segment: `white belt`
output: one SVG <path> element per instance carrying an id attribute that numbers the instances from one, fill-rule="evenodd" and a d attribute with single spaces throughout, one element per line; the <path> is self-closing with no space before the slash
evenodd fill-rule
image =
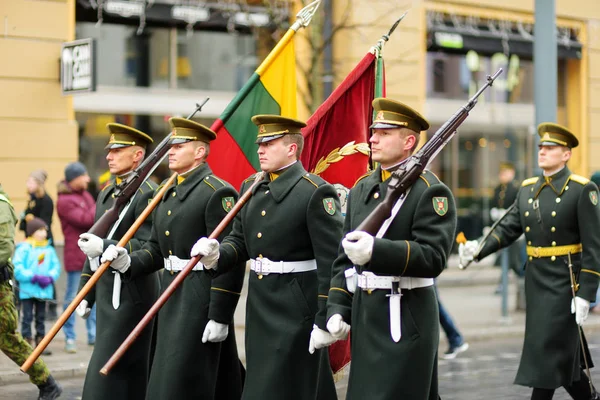
<path id="1" fill-rule="evenodd" d="M 267 275 L 271 273 L 278 273 L 278 274 L 303 272 L 315 270 L 317 269 L 317 264 L 315 259 L 310 260 L 289 262 L 283 261 L 272 261 L 266 258 L 259 258 L 255 259 L 251 259 L 250 269 L 260 275 Z"/>
<path id="2" fill-rule="evenodd" d="M 379 276 L 372 274 L 366 274 L 365 273 L 357 275 L 357 286 L 364 290 L 387 289 L 392 290 L 392 282 L 399 282 L 398 288 L 403 289 L 411 290 L 413 289 L 432 286 L 434 282 L 432 278 L 403 277 L 391 276 Z"/>
<path id="3" fill-rule="evenodd" d="M 392 339 L 397 343 L 401 338 L 401 298 L 402 294 L 400 289 L 406 289 L 408 290 L 425 287 L 432 286 L 434 282 L 432 278 L 401 277 L 395 276 L 378 276 L 370 272 L 366 271 L 357 276 L 357 286 L 366 291 L 378 289 L 386 289 L 390 290 L 389 298 L 389 305 L 390 331 Z"/>
<path id="4" fill-rule="evenodd" d="M 164 259 L 164 268 L 169 271 L 176 271 L 174 272 L 182 271 L 188 263 L 189 263 L 190 259 L 181 259 L 176 256 L 170 255 L 169 257 Z M 204 268 L 202 263 L 198 262 L 192 270 L 194 271 L 203 270 Z"/>

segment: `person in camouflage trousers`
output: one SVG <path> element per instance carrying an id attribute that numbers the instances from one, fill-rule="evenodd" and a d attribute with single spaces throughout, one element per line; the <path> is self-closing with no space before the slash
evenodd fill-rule
<path id="1" fill-rule="evenodd" d="M 0 184 L 0 350 L 4 353 L 19 366 L 23 364 L 33 350 L 30 344 L 25 341 L 17 329 L 18 316 L 14 301 L 14 295 L 12 286 L 13 272 L 13 267 L 11 263 L 11 257 L 15 248 L 14 241 L 15 229 L 17 218 L 14 209 Z M 58 398 L 62 392 L 62 388 L 53 378 L 43 360 L 38 359 L 27 372 L 31 382 L 39 388 L 39 400 L 52 400 Z"/>

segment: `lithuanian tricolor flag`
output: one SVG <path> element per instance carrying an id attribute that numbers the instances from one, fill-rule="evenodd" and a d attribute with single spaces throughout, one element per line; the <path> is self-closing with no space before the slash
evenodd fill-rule
<path id="1" fill-rule="evenodd" d="M 260 169 L 255 141 L 257 136 L 257 126 L 252 123 L 251 117 L 258 114 L 276 114 L 293 118 L 297 118 L 296 95 L 296 67 L 293 36 L 296 32 L 290 28 L 217 120 L 212 124 L 211 129 L 217 133 L 217 139 L 211 143 L 211 152 L 208 160 L 212 170 L 216 175 L 232 184 L 236 188 L 240 188 L 242 181 L 249 176 Z"/>

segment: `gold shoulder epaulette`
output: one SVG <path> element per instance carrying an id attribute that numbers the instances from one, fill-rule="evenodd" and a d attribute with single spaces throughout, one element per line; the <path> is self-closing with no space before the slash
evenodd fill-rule
<path id="1" fill-rule="evenodd" d="M 369 171 L 357 179 L 353 186 L 353 187 L 357 185 L 360 181 L 369 176 L 374 172 L 374 170 L 370 170 L 372 171 Z"/>
<path id="2" fill-rule="evenodd" d="M 532 177 L 534 178 L 529 178 L 523 181 L 521 185 L 523 187 L 534 184 L 535 183 L 538 181 L 539 177 Z"/>
<path id="3" fill-rule="evenodd" d="M 222 180 L 216 176 L 214 175 L 210 175 L 208 176 L 216 180 L 222 184 L 224 186 L 226 186 L 226 183 Z"/>
<path id="4" fill-rule="evenodd" d="M 581 184 L 581 185 L 585 185 L 590 182 L 590 180 L 582 176 L 575 174 L 571 174 L 570 176 L 570 180 L 574 181 Z"/>
<path id="5" fill-rule="evenodd" d="M 215 186 L 209 182 L 209 178 L 210 176 L 211 175 L 207 176 L 202 180 L 206 185 L 210 187 L 215 191 L 217 190 Z"/>

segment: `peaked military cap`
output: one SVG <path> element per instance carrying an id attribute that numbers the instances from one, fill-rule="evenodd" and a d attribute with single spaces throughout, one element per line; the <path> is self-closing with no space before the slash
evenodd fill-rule
<path id="1" fill-rule="evenodd" d="M 170 118 L 169 122 L 172 128 L 173 133 L 169 142 L 171 144 L 179 144 L 191 141 L 198 141 L 209 142 L 217 138 L 216 133 L 209 128 L 201 124 L 191 120 L 183 118 Z"/>
<path id="2" fill-rule="evenodd" d="M 579 142 L 576 136 L 570 131 L 567 128 L 555 123 L 546 122 L 548 123 L 541 123 L 538 127 L 538 134 L 540 137 L 540 145 L 550 146 L 561 145 L 570 148 L 574 148 L 578 146 Z"/>
<path id="3" fill-rule="evenodd" d="M 129 126 L 117 123 L 110 123 L 106 125 L 111 135 L 108 143 L 105 148 L 106 150 L 131 146 L 137 145 L 146 148 L 148 144 L 153 143 L 153 139 L 148 135 L 136 129 Z"/>
<path id="4" fill-rule="evenodd" d="M 257 144 L 267 142 L 282 137 L 287 134 L 301 134 L 301 129 L 307 125 L 303 122 L 292 118 L 285 117 L 278 115 L 270 115 L 262 114 L 260 115 L 256 115 L 252 118 L 252 122 L 258 126 L 258 133 L 256 142 Z"/>
<path id="5" fill-rule="evenodd" d="M 429 128 L 429 123 L 422 115 L 410 107 L 400 102 L 385 98 L 375 98 L 372 103 L 375 113 L 375 118 L 373 124 L 369 127 L 372 129 L 390 129 L 402 127 L 408 128 L 418 133 Z"/>

